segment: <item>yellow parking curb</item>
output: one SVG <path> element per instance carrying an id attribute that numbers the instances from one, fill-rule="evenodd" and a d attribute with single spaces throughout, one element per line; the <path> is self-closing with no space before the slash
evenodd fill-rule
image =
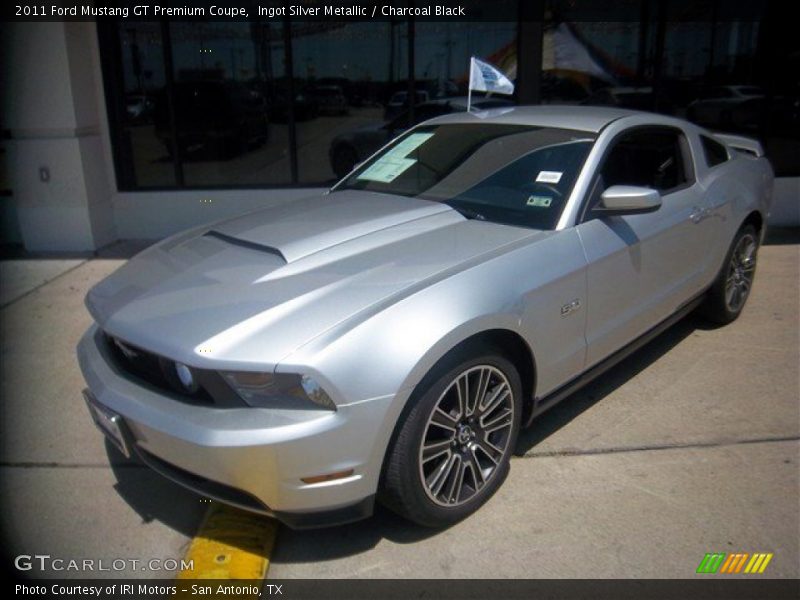
<path id="1" fill-rule="evenodd" d="M 180 571 L 177 575 L 177 579 L 262 580 L 266 577 L 279 524 L 273 519 L 233 508 L 213 501 L 187 551 L 184 564 L 191 564 L 193 568 Z"/>

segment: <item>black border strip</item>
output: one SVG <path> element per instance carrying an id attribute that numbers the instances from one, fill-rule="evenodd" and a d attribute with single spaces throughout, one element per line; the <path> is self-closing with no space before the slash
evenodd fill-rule
<path id="1" fill-rule="evenodd" d="M 82 587 L 102 588 L 101 598 L 171 598 L 177 595 L 203 600 L 258 597 L 252 594 L 220 593 L 218 589 L 232 586 L 260 590 L 260 598 L 276 597 L 291 600 L 323 598 L 327 600 L 360 600 L 364 599 L 403 600 L 414 598 L 453 600 L 483 600 L 490 598 L 509 600 L 553 599 L 558 598 L 596 600 L 670 600 L 681 599 L 704 600 L 772 600 L 795 599 L 800 596 L 800 582 L 796 579 L 766 579 L 759 575 L 745 575 L 726 577 L 712 574 L 698 575 L 691 579 L 590 579 L 576 580 L 494 579 L 490 580 L 440 579 L 418 579 L 334 580 L 330 579 L 256 580 L 126 579 L 34 579 L 23 582 L 24 572 L 10 573 L 18 579 L 16 583 L 6 582 L 6 590 L 18 596 L 31 597 L 30 591 L 12 586 L 38 586 L 41 592 L 32 597 L 57 599 L 95 597 L 79 591 Z M 130 585 L 134 593 L 122 593 L 123 585 Z"/>

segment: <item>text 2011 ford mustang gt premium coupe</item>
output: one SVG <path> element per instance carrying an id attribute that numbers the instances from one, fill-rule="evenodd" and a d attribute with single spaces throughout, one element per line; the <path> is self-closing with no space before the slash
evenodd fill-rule
<path id="1" fill-rule="evenodd" d="M 531 107 L 445 116 L 423 123 L 389 144 L 323 195 L 280 205 L 176 235 L 144 251 L 90 291 L 86 303 L 96 323 L 81 340 L 78 351 L 91 416 L 118 448 L 168 477 L 207 496 L 274 516 L 294 527 L 320 526 L 368 517 L 376 499 L 421 525 L 444 526 L 472 513 L 493 494 L 505 478 L 520 427 L 696 306 L 720 324 L 736 319 L 749 296 L 774 178 L 757 142 L 731 136 L 717 136 L 681 120 L 653 114 L 580 107 Z"/>

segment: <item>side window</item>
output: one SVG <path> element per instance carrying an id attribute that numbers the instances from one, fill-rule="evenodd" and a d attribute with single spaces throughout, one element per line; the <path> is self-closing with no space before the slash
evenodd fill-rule
<path id="1" fill-rule="evenodd" d="M 600 192 L 614 185 L 628 185 L 649 187 L 666 193 L 689 182 L 683 136 L 678 130 L 655 128 L 634 131 L 618 139 L 607 156 L 600 173 L 601 179 Z"/>
<path id="2" fill-rule="evenodd" d="M 713 167 L 723 163 L 730 159 L 727 150 L 722 144 L 704 135 L 700 136 L 706 162 L 709 167 Z"/>

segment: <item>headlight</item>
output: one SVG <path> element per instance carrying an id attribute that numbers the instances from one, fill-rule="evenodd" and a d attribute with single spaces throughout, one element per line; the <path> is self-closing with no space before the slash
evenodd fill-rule
<path id="1" fill-rule="evenodd" d="M 249 406 L 267 408 L 306 409 L 320 408 L 335 411 L 337 407 L 321 386 L 312 378 L 306 375 L 256 372 L 239 372 L 220 372 L 221 376 L 231 387 Z"/>

